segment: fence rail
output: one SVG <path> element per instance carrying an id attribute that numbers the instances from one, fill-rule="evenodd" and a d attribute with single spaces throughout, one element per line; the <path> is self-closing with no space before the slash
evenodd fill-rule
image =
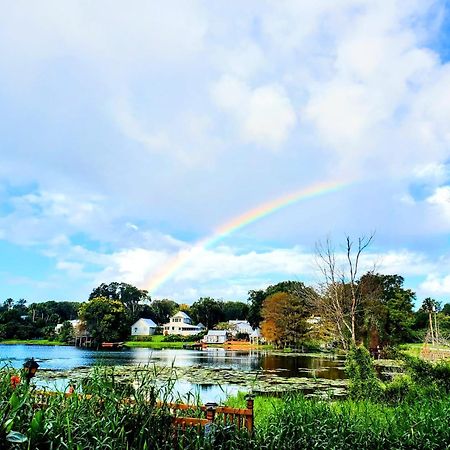
<path id="1" fill-rule="evenodd" d="M 254 396 L 249 394 L 246 398 L 246 408 L 235 408 L 217 405 L 216 403 L 208 403 L 204 405 L 196 405 L 180 403 L 175 403 L 157 402 L 156 407 L 168 409 L 173 417 L 173 426 L 183 431 L 189 428 L 197 428 L 201 429 L 210 424 L 222 424 L 226 426 L 232 425 L 240 429 L 244 428 L 252 435 L 254 428 Z M 47 404 L 48 398 L 61 395 L 61 393 L 50 391 L 35 391 L 36 400 L 35 404 L 37 408 L 44 408 Z M 95 398 L 89 394 L 72 393 L 63 393 L 66 398 L 76 396 L 80 399 L 90 399 Z M 192 417 L 182 414 L 190 411 L 195 412 L 201 417 Z M 135 404 L 134 400 L 129 398 L 125 398 L 121 401 L 125 404 Z M 182 415 L 177 414 L 181 411 Z M 103 400 L 97 399 L 101 402 Z"/>

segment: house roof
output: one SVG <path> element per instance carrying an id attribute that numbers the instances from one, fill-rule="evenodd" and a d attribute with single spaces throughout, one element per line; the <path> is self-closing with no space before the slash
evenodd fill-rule
<path id="1" fill-rule="evenodd" d="M 137 322 L 142 321 L 148 326 L 151 327 L 157 327 L 157 325 L 150 319 L 145 318 L 141 318 L 132 325 L 132 326 L 136 325 Z"/>
<path id="2" fill-rule="evenodd" d="M 226 336 L 228 332 L 226 331 L 228 330 L 209 330 L 207 334 L 207 335 L 212 336 Z"/>
<path id="3" fill-rule="evenodd" d="M 174 316 L 171 317 L 180 317 L 180 316 L 184 318 L 189 318 L 190 320 L 190 318 L 187 314 L 182 311 L 178 311 Z"/>

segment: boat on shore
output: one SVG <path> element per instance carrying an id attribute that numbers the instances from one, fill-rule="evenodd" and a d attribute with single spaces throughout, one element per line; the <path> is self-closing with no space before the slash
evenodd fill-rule
<path id="1" fill-rule="evenodd" d="M 124 346 L 124 342 L 102 342 L 100 346 L 100 348 L 105 349 L 118 350 L 123 348 Z"/>

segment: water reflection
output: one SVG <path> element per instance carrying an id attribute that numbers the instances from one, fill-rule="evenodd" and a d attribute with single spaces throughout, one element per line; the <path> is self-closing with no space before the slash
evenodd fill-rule
<path id="1" fill-rule="evenodd" d="M 345 377 L 342 367 L 343 363 L 341 359 L 322 358 L 305 355 L 284 355 L 258 351 L 231 351 L 220 348 L 210 348 L 202 350 L 193 350 L 133 348 L 120 351 L 96 351 L 71 347 L 62 347 L 18 345 L 0 345 L 0 363 L 9 363 L 16 367 L 21 367 L 26 358 L 35 357 L 42 369 L 63 370 L 69 370 L 77 367 L 99 365 L 123 365 L 152 364 L 160 366 L 188 367 L 192 366 L 214 368 L 229 368 L 237 370 L 248 371 L 260 370 L 273 373 L 285 377 L 314 377 L 332 379 L 341 379 Z"/>

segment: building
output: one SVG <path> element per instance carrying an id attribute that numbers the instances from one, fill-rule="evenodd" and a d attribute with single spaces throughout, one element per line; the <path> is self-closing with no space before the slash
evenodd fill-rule
<path id="1" fill-rule="evenodd" d="M 233 336 L 235 336 L 238 334 L 246 334 L 250 335 L 253 331 L 253 329 L 247 320 L 229 320 L 228 325 L 229 323 L 229 328 Z"/>
<path id="2" fill-rule="evenodd" d="M 186 313 L 179 311 L 174 315 L 170 318 L 169 322 L 163 325 L 163 335 L 180 335 L 185 336 L 194 335 L 199 333 L 205 330 L 204 325 L 200 323 L 194 326 L 190 317 Z"/>
<path id="3" fill-rule="evenodd" d="M 222 344 L 226 342 L 231 337 L 231 333 L 229 331 L 225 330 L 209 330 L 207 334 L 203 337 L 203 342 L 209 344 Z"/>
<path id="4" fill-rule="evenodd" d="M 77 333 L 80 331 L 81 327 L 81 321 L 77 319 L 73 320 L 70 320 L 68 321 L 72 326 L 73 327 L 75 332 Z M 63 323 L 60 323 L 55 326 L 55 333 L 58 334 L 60 333 L 62 326 L 63 328 Z"/>
<path id="5" fill-rule="evenodd" d="M 259 327 L 252 331 L 252 332 L 249 336 L 250 342 L 253 344 L 259 345 L 261 343 L 265 342 L 265 340 L 266 339 L 262 338 L 261 333 Z"/>
<path id="6" fill-rule="evenodd" d="M 155 333 L 157 326 L 151 319 L 141 318 L 140 317 L 131 327 L 131 335 L 134 336 L 149 336 L 155 334 Z"/>

